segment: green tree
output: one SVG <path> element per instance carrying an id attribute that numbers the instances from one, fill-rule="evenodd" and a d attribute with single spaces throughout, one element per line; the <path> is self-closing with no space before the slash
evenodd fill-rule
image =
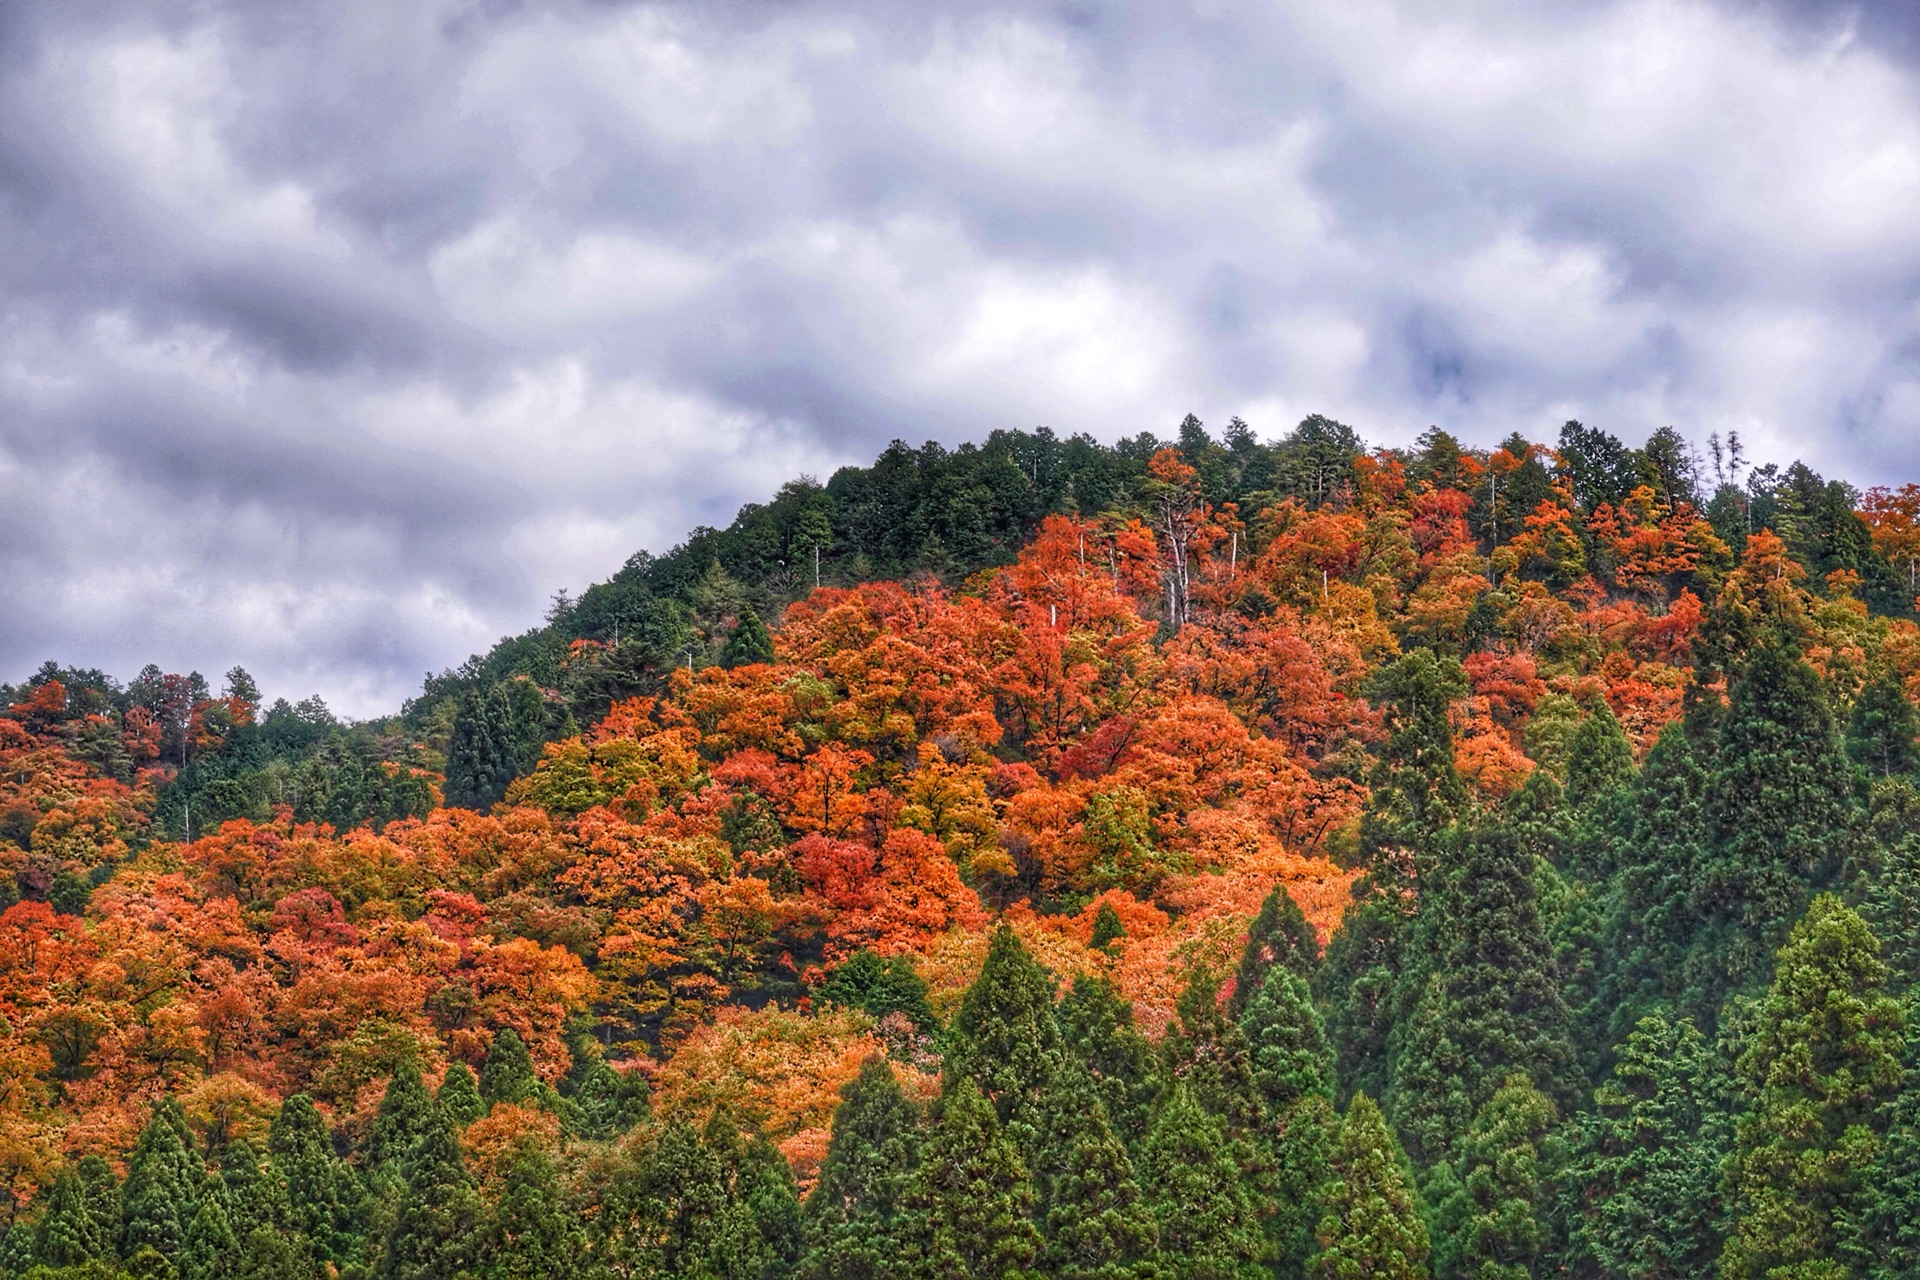
<path id="1" fill-rule="evenodd" d="M 1331 1175 L 1321 1194 L 1323 1213 L 1317 1233 L 1320 1250 L 1309 1260 L 1308 1275 L 1319 1280 L 1356 1280 L 1377 1277 L 1387 1280 L 1423 1280 L 1428 1274 L 1429 1242 L 1422 1209 L 1406 1169 L 1405 1158 L 1377 1106 L 1364 1094 L 1357 1094 L 1341 1122 L 1330 1161 Z"/>
<path id="2" fill-rule="evenodd" d="M 876 1056 L 865 1061 L 858 1075 L 844 1087 L 835 1112 L 828 1151 L 815 1186 L 804 1207 L 804 1233 L 808 1251 L 800 1273 L 811 1280 L 880 1280 L 898 1252 L 906 1194 L 919 1164 L 918 1113 L 902 1093 L 887 1061 Z"/>
<path id="3" fill-rule="evenodd" d="M 747 665 L 772 662 L 776 658 L 771 634 L 756 612 L 749 606 L 743 608 L 720 656 L 721 665 L 729 669 Z"/>
<path id="4" fill-rule="evenodd" d="M 1447 1265 L 1435 1265 L 1436 1272 L 1468 1276 L 1476 1280 L 1528 1280 L 1544 1242 L 1545 1230 L 1539 1210 L 1542 1188 L 1541 1145 L 1556 1115 L 1553 1103 L 1522 1074 L 1514 1074 L 1482 1105 L 1461 1145 L 1455 1202 L 1437 1207 L 1436 1218 L 1445 1225 Z"/>
<path id="5" fill-rule="evenodd" d="M 1038 1106 L 1061 1064 L 1062 1046 L 1054 1011 L 1055 980 L 1033 957 L 1011 928 L 1003 923 L 994 930 L 982 971 L 966 993 L 952 1023 L 945 1070 L 972 1078 L 991 1103 L 1016 1146 L 1027 1159 L 1037 1139 Z"/>
<path id="6" fill-rule="evenodd" d="M 1736 1278 L 1782 1275 L 1844 1274 L 1832 1260 L 1847 1226 L 1869 1207 L 1867 1176 L 1879 1154 L 1882 1104 L 1892 1099 L 1901 1080 L 1903 1008 L 1885 993 L 1886 969 L 1877 958 L 1875 939 L 1860 918 L 1831 895 L 1818 896 L 1782 950 L 1751 1042 L 1737 1064 L 1748 1101 L 1725 1172 L 1732 1227 L 1720 1259 L 1721 1274 Z"/>
<path id="7" fill-rule="evenodd" d="M 198 1158 L 182 1138 L 186 1127 L 177 1103 L 169 1099 L 157 1106 L 128 1163 L 128 1172 L 122 1194 L 121 1254 L 129 1257 L 143 1246 L 150 1246 L 168 1259 L 178 1256 L 193 1218 L 202 1174 Z"/>
<path id="8" fill-rule="evenodd" d="M 1263 1131 L 1267 1119 L 1259 1087 L 1255 1081 L 1252 1049 L 1241 1027 L 1226 1015 L 1219 976 L 1201 966 L 1194 971 L 1176 1006 L 1176 1020 L 1161 1042 L 1162 1074 L 1167 1080 L 1180 1082 L 1202 1108 L 1222 1122 L 1229 1138 L 1239 1140 Z"/>
<path id="9" fill-rule="evenodd" d="M 1125 937 L 1125 929 L 1118 913 L 1110 900 L 1103 899 L 1095 915 L 1091 933 L 1090 946 L 1096 950 L 1104 950 L 1115 941 Z"/>
<path id="10" fill-rule="evenodd" d="M 342 1266 L 359 1253 L 361 1243 L 356 1226 L 361 1195 L 359 1185 L 348 1166 L 335 1155 L 325 1121 L 307 1095 L 301 1094 L 288 1098 L 274 1117 L 269 1133 L 269 1148 L 275 1167 L 286 1180 L 292 1227 L 311 1243 L 319 1258 Z"/>
<path id="11" fill-rule="evenodd" d="M 1281 1116 L 1303 1097 L 1315 1095 L 1331 1099 L 1334 1093 L 1333 1059 L 1321 1019 L 1306 982 L 1290 969 L 1276 966 L 1267 971 L 1263 983 L 1248 1004 L 1241 1018 L 1242 1032 L 1250 1048 L 1252 1076 L 1271 1116 Z"/>
<path id="12" fill-rule="evenodd" d="M 1316 1233 L 1324 1211 L 1322 1198 L 1329 1178 L 1334 1141 L 1341 1123 L 1330 1097 L 1316 1093 L 1302 1096 L 1283 1112 L 1277 1113 L 1270 1136 L 1272 1167 L 1267 1230 L 1274 1247 L 1275 1273 L 1282 1280 L 1294 1280 L 1306 1274 L 1307 1262 L 1318 1249 Z"/>
<path id="13" fill-rule="evenodd" d="M 402 1064 L 389 1079 L 368 1137 L 366 1152 L 367 1171 L 374 1176 L 392 1174 L 396 1178 L 404 1175 L 404 1167 L 413 1149 L 422 1138 L 442 1124 L 444 1117 L 426 1087 L 418 1067 L 409 1061 Z"/>
<path id="14" fill-rule="evenodd" d="M 927 1002 L 928 986 L 905 956 L 884 958 L 869 949 L 862 949 L 834 968 L 819 991 L 823 999 L 843 1006 L 860 1009 L 879 1019 L 896 1012 L 905 1015 L 915 1026 L 924 1030 L 936 1027 L 937 1021 Z"/>
<path id="15" fill-rule="evenodd" d="M 1854 703 L 1845 741 L 1850 757 L 1870 778 L 1885 779 L 1913 773 L 1920 760 L 1916 755 L 1916 739 L 1920 737 L 1920 715 L 1906 696 L 1900 680 L 1889 672 L 1880 674 L 1863 688 Z"/>
<path id="16" fill-rule="evenodd" d="M 1175 1084 L 1156 1118 L 1141 1150 L 1141 1166 L 1158 1227 L 1164 1273 L 1177 1280 L 1247 1280 L 1267 1274 L 1271 1248 L 1238 1163 L 1233 1158 L 1220 1126 L 1184 1084 Z"/>
<path id="17" fill-rule="evenodd" d="M 1569 748 L 1565 786 L 1565 802 L 1577 809 L 1583 809 L 1619 793 L 1633 780 L 1636 770 L 1632 750 L 1609 704 L 1601 698 L 1575 731 Z"/>
<path id="18" fill-rule="evenodd" d="M 114 1259 L 120 1228 L 117 1181 L 110 1166 L 97 1154 L 83 1159 L 56 1179 L 49 1194 L 47 1206 L 36 1227 L 34 1253 L 39 1262 L 51 1267 L 76 1267 L 96 1259 Z"/>
<path id="19" fill-rule="evenodd" d="M 487 1114 L 488 1106 L 481 1094 L 473 1072 L 464 1062 L 455 1061 L 448 1069 L 436 1094 L 436 1101 L 456 1128 L 463 1129 Z"/>
<path id="20" fill-rule="evenodd" d="M 290 1197 L 285 1177 L 271 1163 L 263 1164 L 250 1143 L 243 1139 L 237 1139 L 225 1145 L 220 1154 L 220 1186 L 233 1232 L 237 1240 L 244 1241 L 257 1226 L 284 1228 L 291 1223 Z"/>
<path id="21" fill-rule="evenodd" d="M 181 1280 L 219 1280 L 224 1274 L 237 1247 L 237 1243 L 220 1194 L 210 1194 L 203 1197 L 186 1233 L 179 1261 Z"/>
<path id="22" fill-rule="evenodd" d="M 571 1098 L 582 1135 L 594 1140 L 607 1141 L 627 1132 L 650 1114 L 649 1093 L 645 1078 L 637 1071 L 619 1071 L 601 1058 L 588 1068 Z"/>
<path id="23" fill-rule="evenodd" d="M 482 1202 L 464 1162 L 452 1125 L 432 1102 L 426 1124 L 400 1164 L 404 1179 L 392 1224 L 382 1245 L 374 1272 L 378 1280 L 451 1280 L 471 1274 L 479 1259 L 485 1217 Z"/>
<path id="24" fill-rule="evenodd" d="M 971 1076 L 949 1076 L 906 1206 L 901 1273 L 914 1280 L 954 1277 L 984 1280 L 1022 1276 L 1035 1260 L 1041 1242 L 1031 1217 L 1034 1197 L 1026 1165 Z"/>
<path id="25" fill-rule="evenodd" d="M 535 1072 L 530 1054 L 524 1042 L 512 1027 L 502 1027 L 494 1036 L 483 1062 L 479 1080 L 479 1095 L 488 1103 L 524 1103 L 535 1097 L 540 1091 L 540 1082 Z"/>
<path id="26" fill-rule="evenodd" d="M 1156 1219 L 1140 1193 L 1126 1149 L 1114 1134 L 1091 1076 L 1081 1062 L 1070 1060 L 1049 1096 L 1039 1158 L 1034 1172 L 1044 1230 L 1042 1270 L 1063 1280 L 1146 1280 L 1157 1273 L 1154 1264 L 1158 1234 Z"/>
<path id="27" fill-rule="evenodd" d="M 566 1202 L 557 1183 L 552 1165 L 536 1147 L 522 1144 L 507 1156 L 500 1194 L 487 1218 L 486 1280 L 573 1280 L 586 1274 L 587 1242 L 580 1217 Z"/>
<path id="28" fill-rule="evenodd" d="M 1711 1051 L 1690 1021 L 1644 1016 L 1616 1054 L 1611 1076 L 1594 1091 L 1592 1112 L 1585 1116 L 1575 1139 L 1576 1150 L 1559 1177 L 1560 1214 L 1568 1237 L 1567 1255 L 1578 1273 L 1621 1277 L 1625 1280 L 1679 1280 L 1711 1272 L 1720 1247 L 1715 1220 L 1716 1190 L 1722 1151 L 1712 1132 Z"/>
<path id="29" fill-rule="evenodd" d="M 1146 1133 L 1151 1106 L 1160 1089 L 1155 1049 L 1135 1025 L 1132 1008 L 1106 976 L 1078 975 L 1057 1008 L 1057 1020 L 1067 1054 L 1085 1066 L 1115 1131 L 1131 1149 Z"/>
<path id="30" fill-rule="evenodd" d="M 1310 982 L 1318 966 L 1320 949 L 1317 934 L 1283 885 L 1276 885 L 1265 899 L 1249 927 L 1248 936 L 1236 974 L 1234 990 L 1229 1009 L 1230 1015 L 1238 1019 L 1261 986 L 1269 970 L 1278 965 L 1289 969 Z"/>
<path id="31" fill-rule="evenodd" d="M 596 1251 L 616 1274 L 693 1279 L 723 1275 L 727 1247 L 741 1230 L 740 1213 L 728 1197 L 719 1161 L 688 1125 L 678 1121 L 668 1124 L 649 1146 L 618 1168 L 604 1192 L 599 1212 L 595 1215 Z"/>

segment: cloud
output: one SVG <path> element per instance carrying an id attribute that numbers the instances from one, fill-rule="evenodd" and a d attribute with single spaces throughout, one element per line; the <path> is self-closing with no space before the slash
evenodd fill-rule
<path id="1" fill-rule="evenodd" d="M 869 458 L 891 438 L 959 440 L 1038 423 L 1108 438 L 1239 413 L 1270 437 L 1317 410 L 1396 443 L 1437 422 L 1482 443 L 1577 416 L 1634 440 L 1667 423 L 1695 436 L 1737 428 L 1763 457 L 1796 457 L 1860 483 L 1909 478 L 1919 462 L 1920 76 L 1910 25 L 1887 6 L 1690 0 L 1292 4 L 819 4 L 309 0 L 73 5 L 23 0 L 0 15 L 0 671 L 17 676 L 48 655 L 116 669 L 250 666 L 273 694 L 318 691 L 352 714 L 389 710 L 434 669 L 537 621 L 551 592 L 605 577 L 635 548 L 661 550 L 791 477 Z"/>

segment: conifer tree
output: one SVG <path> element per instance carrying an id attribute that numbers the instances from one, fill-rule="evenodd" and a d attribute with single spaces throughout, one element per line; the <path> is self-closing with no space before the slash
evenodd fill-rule
<path id="1" fill-rule="evenodd" d="M 407 1061 L 396 1069 L 385 1090 L 368 1138 L 366 1154 L 368 1172 L 376 1176 L 391 1174 L 396 1178 L 404 1176 L 404 1166 L 417 1142 L 441 1124 L 443 1117 L 425 1085 L 417 1065 Z"/>
<path id="2" fill-rule="evenodd" d="M 1202 1108 L 1186 1085 L 1176 1083 L 1160 1109 L 1141 1151 L 1141 1166 L 1148 1198 L 1158 1222 L 1163 1273 L 1175 1280 L 1249 1280 L 1267 1274 L 1271 1248 L 1238 1163 L 1233 1159 L 1219 1123 Z"/>
<path id="3" fill-rule="evenodd" d="M 23 1221 L 15 1220 L 0 1237 L 0 1275 L 10 1278 L 23 1276 L 34 1270 L 36 1265 L 34 1238 L 36 1232 Z M 81 1263 L 82 1267 L 105 1269 L 105 1263 Z M 106 1276 L 111 1277 L 112 1273 L 108 1271 Z"/>
<path id="4" fill-rule="evenodd" d="M 564 1201 L 549 1161 L 535 1146 L 520 1145 L 507 1156 L 500 1195 L 488 1217 L 485 1280 L 574 1280 L 585 1273 L 587 1241 L 579 1216 Z"/>
<path id="5" fill-rule="evenodd" d="M 1854 702 L 1846 736 L 1847 753 L 1871 781 L 1913 774 L 1920 759 L 1915 740 L 1920 737 L 1920 715 L 1906 696 L 1898 677 L 1885 671 L 1867 683 Z"/>
<path id="6" fill-rule="evenodd" d="M 1874 783 L 1870 794 L 1868 832 L 1850 876 L 1850 897 L 1858 902 L 1860 913 L 1881 943 L 1881 958 L 1889 967 L 1889 988 L 1903 994 L 1920 982 L 1920 790 L 1904 777 Z"/>
<path id="7" fill-rule="evenodd" d="M 1145 1135 L 1151 1106 L 1159 1090 L 1156 1051 L 1135 1025 L 1131 1005 L 1123 998 L 1108 977 L 1079 974 L 1059 1005 L 1057 1018 L 1067 1054 L 1085 1066 L 1104 1105 L 1115 1133 L 1131 1148 Z"/>
<path id="8" fill-rule="evenodd" d="M 1734 1280 L 1782 1274 L 1831 1262 L 1848 1228 L 1870 1208 L 1867 1175 L 1876 1159 L 1886 1119 L 1880 1108 L 1900 1085 L 1903 1008 L 1883 991 L 1887 973 L 1875 954 L 1876 942 L 1860 918 L 1831 895 L 1821 895 L 1794 930 L 1778 958 L 1774 981 L 1761 1007 L 1755 1035 L 1737 1066 L 1748 1100 L 1726 1168 L 1732 1227 L 1720 1259 L 1721 1274 Z"/>
<path id="9" fill-rule="evenodd" d="M 429 1099 L 421 1131 L 401 1162 L 403 1181 L 393 1220 L 382 1245 L 374 1273 L 378 1280 L 448 1280 L 469 1273 L 479 1261 L 479 1245 L 484 1222 L 483 1207 L 450 1122 Z"/>
<path id="10" fill-rule="evenodd" d="M 1277 965 L 1268 971 L 1260 988 L 1247 1005 L 1241 1019 L 1242 1032 L 1250 1047 L 1252 1079 L 1265 1101 L 1269 1116 L 1281 1116 L 1302 1098 L 1313 1094 L 1331 1099 L 1334 1093 L 1333 1060 L 1320 1015 L 1305 981 L 1293 971 Z"/>
<path id="11" fill-rule="evenodd" d="M 571 1098 L 583 1137 L 601 1141 L 610 1140 L 630 1130 L 650 1113 L 649 1096 L 645 1078 L 637 1072 L 621 1072 L 602 1059 L 589 1068 Z"/>
<path id="12" fill-rule="evenodd" d="M 157 1106 L 128 1163 L 128 1172 L 122 1194 L 121 1252 L 127 1258 L 146 1245 L 170 1260 L 180 1252 L 195 1211 L 200 1173 L 198 1157 L 181 1141 L 184 1119 L 178 1115 L 178 1104 L 169 1099 Z"/>
<path id="13" fill-rule="evenodd" d="M 243 1139 L 234 1139 L 221 1151 L 219 1186 L 236 1240 L 244 1241 L 256 1227 L 266 1226 L 281 1230 L 291 1222 L 290 1198 L 285 1178 L 275 1166 L 261 1162 L 250 1143 Z"/>
<path id="14" fill-rule="evenodd" d="M 1625 790 L 1636 774 L 1632 749 L 1609 704 L 1601 698 L 1575 731 L 1569 748 L 1564 789 L 1565 802 L 1576 810 L 1587 809 Z"/>
<path id="15" fill-rule="evenodd" d="M 1714 1208 L 1722 1151 L 1711 1132 L 1711 1051 L 1691 1022 L 1644 1016 L 1617 1053 L 1611 1076 L 1593 1092 L 1594 1106 L 1576 1137 L 1577 1149 L 1557 1180 L 1569 1260 L 1578 1273 L 1625 1277 L 1629 1280 L 1677 1280 L 1710 1273 L 1719 1250 Z"/>
<path id="16" fill-rule="evenodd" d="M 742 609 L 737 623 L 729 636 L 720 658 L 721 665 L 729 669 L 752 664 L 773 662 L 775 655 L 772 638 L 767 628 L 756 612 L 749 606 Z"/>
<path id="17" fill-rule="evenodd" d="M 802 1249 L 800 1207 L 790 1166 L 764 1135 L 744 1136 L 730 1107 L 717 1108 L 703 1135 L 703 1142 L 718 1163 L 728 1206 L 729 1235 L 719 1246 L 723 1274 L 757 1277 L 787 1276 Z"/>
<path id="18" fill-rule="evenodd" d="M 463 1129 L 487 1114 L 487 1105 L 480 1092 L 475 1076 L 465 1062 L 456 1061 L 449 1066 L 435 1097 L 442 1110 L 457 1129 Z"/>
<path id="19" fill-rule="evenodd" d="M 1428 1273 L 1429 1241 L 1421 1207 L 1406 1171 L 1405 1158 L 1377 1106 L 1364 1094 L 1356 1094 L 1339 1127 L 1330 1161 L 1331 1175 L 1322 1192 L 1323 1213 L 1317 1233 L 1320 1250 L 1309 1260 L 1307 1274 L 1317 1280 L 1347 1280 L 1357 1277 L 1378 1277 L 1382 1280 L 1424 1280 Z"/>
<path id="20" fill-rule="evenodd" d="M 103 1158 L 96 1155 L 87 1157 L 58 1176 L 50 1191 L 47 1207 L 36 1227 L 34 1254 L 39 1262 L 50 1267 L 76 1267 L 93 1260 L 114 1258 L 120 1229 L 117 1180 Z"/>
<path id="21" fill-rule="evenodd" d="M 204 1195 L 185 1235 L 179 1262 L 180 1280 L 220 1280 L 231 1261 L 237 1245 L 221 1194 Z"/>
<path id="22" fill-rule="evenodd" d="M 988 1280 L 1019 1277 L 1032 1265 L 1041 1244 L 1031 1217 L 1034 1197 L 1027 1167 L 970 1075 L 949 1077 L 907 1201 L 900 1273 L 911 1280 L 943 1280 L 948 1277 Z"/>
<path id="23" fill-rule="evenodd" d="M 1184 1085 L 1196 1103 L 1223 1123 L 1227 1136 L 1236 1140 L 1263 1131 L 1267 1117 L 1255 1077 L 1251 1047 L 1241 1027 L 1227 1016 L 1218 977 L 1203 967 L 1196 970 L 1176 1005 L 1177 1022 L 1162 1039 L 1163 1075 Z"/>
<path id="24" fill-rule="evenodd" d="M 1060 1066 L 1062 1047 L 1054 1010 L 1054 980 L 1038 963 L 1010 927 L 1003 923 L 994 929 L 981 973 L 966 993 L 952 1023 L 946 1070 L 969 1076 L 993 1105 L 1000 1121 L 1025 1158 L 1030 1158 L 1037 1135 L 1039 1102 Z"/>
<path id="25" fill-rule="evenodd" d="M 1282 1280 L 1296 1280 L 1305 1274 L 1307 1262 L 1317 1250 L 1316 1232 L 1323 1213 L 1322 1197 L 1329 1177 L 1333 1143 L 1341 1121 L 1329 1095 L 1309 1092 L 1275 1117 L 1270 1137 L 1272 1160 L 1270 1210 L 1266 1225 L 1274 1250 L 1275 1274 Z"/>
<path id="26" fill-rule="evenodd" d="M 1269 970 L 1278 964 L 1310 982 L 1318 966 L 1320 949 L 1317 934 L 1283 885 L 1276 884 L 1265 899 L 1251 924 L 1236 976 L 1229 1014 L 1238 1019 L 1263 982 Z"/>
<path id="27" fill-rule="evenodd" d="M 843 1087 L 834 1118 L 828 1151 L 815 1186 L 804 1207 L 804 1233 L 808 1251 L 800 1273 L 811 1280 L 879 1280 L 899 1250 L 906 1192 L 919 1164 L 918 1114 L 904 1095 L 884 1058 L 867 1059 L 856 1078 Z"/>
<path id="28" fill-rule="evenodd" d="M 479 1079 L 479 1095 L 487 1103 L 524 1103 L 536 1096 L 541 1087 L 529 1051 L 518 1033 L 512 1027 L 503 1027 L 496 1033 L 484 1059 Z"/>
<path id="29" fill-rule="evenodd" d="M 718 1273 L 725 1247 L 740 1229 L 740 1212 L 728 1197 L 719 1161 L 687 1124 L 678 1121 L 669 1123 L 646 1149 L 607 1185 L 595 1222 L 596 1252 L 616 1275 L 706 1276 Z"/>
<path id="30" fill-rule="evenodd" d="M 1125 1149 L 1110 1127 L 1105 1108 L 1084 1065 L 1071 1059 L 1048 1097 L 1040 1158 L 1034 1172 L 1044 1230 L 1043 1271 L 1064 1280 L 1144 1280 L 1153 1275 L 1158 1232 L 1156 1219 L 1142 1196 Z"/>
<path id="31" fill-rule="evenodd" d="M 241 1240 L 233 1266 L 221 1275 L 236 1280 L 317 1280 L 323 1274 L 316 1265 L 305 1238 L 291 1239 L 285 1234 L 267 1227 L 258 1227 Z"/>
<path id="32" fill-rule="evenodd" d="M 1095 950 L 1104 950 L 1117 940 L 1125 937 L 1125 929 L 1118 913 L 1110 900 L 1103 900 L 1096 912 L 1091 931 L 1090 946 Z"/>
<path id="33" fill-rule="evenodd" d="M 878 1020 L 896 1012 L 905 1015 L 916 1027 L 926 1030 L 936 1028 L 937 1022 L 927 1002 L 928 986 L 905 957 L 884 958 L 869 949 L 862 949 L 834 968 L 819 991 L 823 999 L 848 1007 L 862 1009 Z"/>
<path id="34" fill-rule="evenodd" d="M 1453 1201 L 1435 1207 L 1445 1243 L 1434 1243 L 1435 1274 L 1460 1274 L 1480 1280 L 1527 1280 L 1546 1237 L 1540 1207 L 1542 1184 L 1540 1146 L 1554 1118 L 1554 1105 L 1522 1074 L 1514 1074 L 1482 1105 L 1461 1145 Z"/>
<path id="35" fill-rule="evenodd" d="M 309 1096 L 300 1094 L 287 1099 L 273 1119 L 269 1134 L 269 1148 L 275 1167 L 286 1181 L 292 1228 L 309 1242 L 320 1259 L 342 1266 L 357 1254 L 360 1244 L 355 1227 L 360 1199 L 359 1185 L 348 1166 L 335 1155 L 325 1122 Z"/>

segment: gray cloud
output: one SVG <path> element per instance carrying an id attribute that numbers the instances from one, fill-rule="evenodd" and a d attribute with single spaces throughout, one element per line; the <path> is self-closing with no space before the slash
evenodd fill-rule
<path id="1" fill-rule="evenodd" d="M 1412 2 L 1031 5 L 475 3 L 42 3 L 0 7 L 0 671 L 18 675 L 46 655 L 115 668 L 250 665 L 273 693 L 318 690 L 348 712 L 385 710 L 435 669 L 537 620 L 549 591 L 603 577 L 636 547 L 660 549 L 787 479 L 869 457 L 891 437 L 957 439 L 1043 423 L 1107 437 L 1240 413 L 1269 436 L 1320 410 L 1398 443 L 1435 421 L 1481 442 L 1578 416 L 1636 439 L 1655 427 L 1742 432 L 1764 457 L 1799 457 L 1864 484 L 1914 475 L 1920 403 L 1920 73 L 1906 5 Z"/>

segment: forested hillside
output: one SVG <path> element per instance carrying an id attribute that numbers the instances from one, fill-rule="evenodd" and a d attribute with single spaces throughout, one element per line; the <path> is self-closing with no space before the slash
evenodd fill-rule
<path id="1" fill-rule="evenodd" d="M 143 671 L 129 683 L 50 662 L 0 703 L 0 1276 L 214 1277 L 1218 1280 L 1261 1277 L 1915 1277 L 1920 1267 L 1920 853 L 1920 486 L 1861 493 L 1801 466 L 1749 468 L 1737 440 L 1708 442 L 1704 461 L 1671 429 L 1634 448 L 1583 424 L 1482 452 L 1432 430 L 1410 450 L 1376 450 L 1319 416 L 1270 445 L 1237 420 L 1216 441 L 1190 417 L 1170 443 L 997 433 L 979 448 L 892 447 L 873 465 L 806 482 L 554 606 L 545 625 L 437 677 L 391 719 L 345 725 L 316 699 L 265 706 L 252 678 Z"/>

